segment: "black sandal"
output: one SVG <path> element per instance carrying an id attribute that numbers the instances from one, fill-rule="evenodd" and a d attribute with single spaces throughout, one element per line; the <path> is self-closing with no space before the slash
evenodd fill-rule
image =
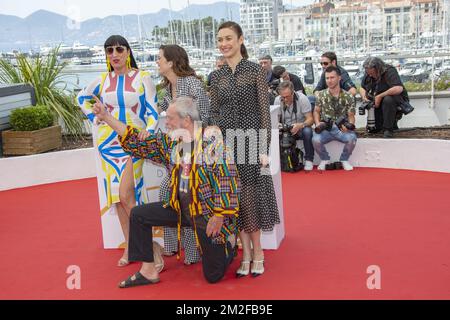
<path id="1" fill-rule="evenodd" d="M 134 276 L 131 276 L 127 279 L 126 280 L 119 283 L 119 288 L 127 288 L 137 286 L 152 284 L 157 284 L 160 280 L 159 278 L 155 279 L 148 279 L 143 276 L 139 271 L 134 274 L 135 278 L 133 281 L 132 278 Z"/>

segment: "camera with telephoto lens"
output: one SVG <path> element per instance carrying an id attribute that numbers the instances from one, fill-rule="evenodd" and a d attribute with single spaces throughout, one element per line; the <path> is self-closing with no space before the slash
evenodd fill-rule
<path id="1" fill-rule="evenodd" d="M 292 135 L 291 131 L 294 125 L 280 124 L 279 128 L 280 132 L 280 147 L 283 148 L 289 148 L 294 145 L 296 145 L 296 140 L 294 136 Z"/>
<path id="2" fill-rule="evenodd" d="M 355 125 L 349 122 L 347 117 L 345 116 L 340 116 L 335 122 L 336 125 L 340 130 L 342 126 L 343 126 L 349 130 L 354 131 L 355 129 Z"/>
<path id="3" fill-rule="evenodd" d="M 370 101 L 363 101 L 359 107 L 358 106 L 359 115 L 365 115 L 365 111 L 368 110 L 373 109 L 374 107 L 374 102 L 369 100 Z"/>
<path id="4" fill-rule="evenodd" d="M 315 131 L 318 135 L 319 134 L 324 130 L 331 131 L 333 124 L 333 122 L 331 118 L 329 117 L 324 117 L 326 118 L 322 119 L 320 123 L 315 127 Z"/>
<path id="5" fill-rule="evenodd" d="M 365 111 L 367 110 L 374 109 L 375 105 L 374 100 L 374 94 L 367 92 L 366 95 L 368 100 L 366 101 L 363 100 L 360 106 L 358 107 L 359 115 L 365 115 Z"/>

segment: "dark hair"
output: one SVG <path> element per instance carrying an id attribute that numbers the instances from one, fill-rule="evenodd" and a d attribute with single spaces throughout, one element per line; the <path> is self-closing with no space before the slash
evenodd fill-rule
<path id="1" fill-rule="evenodd" d="M 267 54 L 262 56 L 257 60 L 270 60 L 272 62 L 273 60 L 271 56 Z"/>
<path id="2" fill-rule="evenodd" d="M 330 59 L 331 62 L 336 61 L 336 65 L 337 63 L 337 57 L 335 53 L 330 51 L 323 53 L 322 56 L 323 57 Z"/>
<path id="3" fill-rule="evenodd" d="M 158 49 L 162 50 L 165 58 L 168 62 L 172 62 L 173 64 L 172 68 L 175 74 L 179 77 L 195 76 L 199 79 L 202 78 L 197 76 L 195 71 L 189 64 L 189 58 L 187 53 L 184 48 L 178 45 L 161 45 Z M 169 85 L 169 80 L 165 77 L 163 77 L 162 84 L 163 88 Z"/>
<path id="4" fill-rule="evenodd" d="M 273 76 L 277 79 L 279 79 L 286 70 L 285 67 L 278 65 L 274 67 L 272 71 Z"/>
<path id="5" fill-rule="evenodd" d="M 338 67 L 334 66 L 329 66 L 325 69 L 325 73 L 337 72 L 335 73 L 339 76 L 341 76 L 341 72 Z"/>
<path id="6" fill-rule="evenodd" d="M 243 34 L 242 27 L 241 29 L 240 25 L 235 22 L 231 21 L 228 21 L 223 23 L 219 26 L 218 31 L 222 30 L 220 29 L 228 28 L 232 29 L 237 35 L 239 40 L 239 38 L 244 35 Z M 249 57 L 247 50 L 244 44 L 242 44 L 240 50 L 241 54 L 244 59 L 248 59 Z"/>
<path id="7" fill-rule="evenodd" d="M 105 51 L 107 47 L 116 45 L 125 46 L 130 52 L 131 66 L 132 68 L 139 69 L 136 62 L 129 44 L 127 40 L 123 37 L 119 35 L 112 35 L 105 41 L 104 46 Z M 112 72 L 114 69 L 112 65 L 110 67 Z"/>

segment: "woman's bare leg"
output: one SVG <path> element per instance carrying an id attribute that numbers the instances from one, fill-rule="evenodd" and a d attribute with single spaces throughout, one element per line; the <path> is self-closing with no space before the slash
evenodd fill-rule
<path id="1" fill-rule="evenodd" d="M 239 234 L 239 237 L 241 241 L 243 252 L 243 256 L 240 267 L 237 271 L 237 276 L 243 276 L 249 274 L 250 270 L 250 263 L 252 260 L 252 256 L 251 239 L 249 234 L 242 230 Z"/>
<path id="2" fill-rule="evenodd" d="M 119 188 L 119 193 L 120 203 L 118 203 L 116 207 L 118 214 L 119 220 L 121 225 L 125 240 L 125 249 L 122 257 L 119 261 L 119 266 L 128 264 L 128 250 L 129 228 L 129 219 L 131 210 L 136 204 L 134 188 L 134 177 L 132 161 L 133 160 L 129 159 L 122 174 L 121 182 Z"/>
<path id="3" fill-rule="evenodd" d="M 261 230 L 258 230 L 258 231 L 250 233 L 250 236 L 253 247 L 253 259 L 251 270 L 252 275 L 255 276 L 261 275 L 264 271 L 264 254 L 261 243 Z"/>

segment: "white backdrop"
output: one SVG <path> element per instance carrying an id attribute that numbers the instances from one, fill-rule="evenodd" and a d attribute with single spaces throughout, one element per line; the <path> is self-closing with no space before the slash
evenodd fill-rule
<path id="1" fill-rule="evenodd" d="M 272 134 L 271 149 L 271 162 L 272 174 L 277 200 L 281 223 L 275 227 L 272 232 L 264 232 L 262 236 L 262 245 L 264 249 L 278 249 L 285 234 L 284 223 L 282 194 L 281 175 L 279 161 L 279 143 L 277 127 L 277 114 L 278 106 L 271 107 L 272 125 L 275 131 Z M 116 211 L 114 206 L 108 210 L 104 209 L 104 204 L 100 204 L 104 247 L 107 248 L 118 248 L 123 246 L 124 239 Z M 159 201 L 159 187 L 162 180 L 167 173 L 165 168 L 156 166 L 149 161 L 145 161 L 143 172 L 144 175 L 145 187 L 149 201 L 154 202 Z M 154 236 L 156 241 L 163 245 L 163 230 L 159 228 L 154 230 Z M 165 118 L 163 114 L 159 119 L 158 128 L 164 131 Z M 103 179 L 97 178 L 99 193 L 103 192 Z M 101 165 L 99 160 L 96 160 L 96 171 L 102 173 Z"/>

